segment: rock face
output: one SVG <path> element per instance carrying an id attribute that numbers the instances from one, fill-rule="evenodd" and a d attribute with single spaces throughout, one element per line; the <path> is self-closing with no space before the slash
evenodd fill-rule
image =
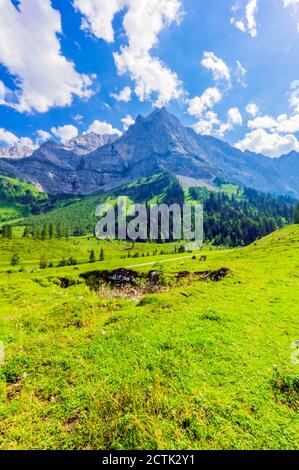
<path id="1" fill-rule="evenodd" d="M 45 191 L 52 193 L 87 194 L 116 187 L 138 178 L 150 176 L 162 170 L 211 185 L 216 178 L 268 192 L 279 193 L 286 193 L 299 198 L 299 154 L 295 152 L 277 159 L 273 159 L 248 152 L 242 152 L 226 143 L 212 137 L 197 135 L 192 129 L 184 127 L 177 118 L 163 108 L 155 111 L 147 117 L 140 116 L 122 137 L 112 136 L 99 136 L 88 134 L 72 140 L 69 144 L 62 146 L 50 141 L 44 144 L 26 159 L 14 159 L 13 163 L 8 159 L 0 159 L 0 174 L 22 177 L 39 184 Z M 91 152 L 87 153 L 91 147 Z"/>
<path id="2" fill-rule="evenodd" d="M 111 143 L 115 141 L 119 137 L 117 134 L 111 135 L 99 135 L 93 132 L 91 133 L 83 134 L 70 140 L 64 147 L 66 150 L 70 150 L 79 155 L 85 155 L 103 146 Z"/>

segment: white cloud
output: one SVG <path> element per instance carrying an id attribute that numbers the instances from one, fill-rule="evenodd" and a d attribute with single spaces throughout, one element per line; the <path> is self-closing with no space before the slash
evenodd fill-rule
<path id="1" fill-rule="evenodd" d="M 218 137 L 222 137 L 226 134 L 225 133 L 233 130 L 235 126 L 239 126 L 243 124 L 243 119 L 241 114 L 238 108 L 234 107 L 236 108 L 231 108 L 228 110 L 227 117 L 227 121 L 223 123 L 219 123 L 219 128 L 214 130 L 214 134 Z"/>
<path id="2" fill-rule="evenodd" d="M 242 20 L 238 20 L 234 18 L 231 18 L 230 23 L 242 32 L 246 32 L 246 27 L 243 21 Z"/>
<path id="3" fill-rule="evenodd" d="M 189 101 L 188 113 L 193 116 L 199 117 L 203 115 L 206 111 L 213 108 L 215 104 L 221 101 L 222 95 L 218 88 L 214 87 L 215 88 L 209 88 L 205 90 L 203 94 L 199 97 L 195 97 Z"/>
<path id="4" fill-rule="evenodd" d="M 259 112 L 259 107 L 254 103 L 249 103 L 246 107 L 246 112 L 253 117 L 256 117 Z"/>
<path id="5" fill-rule="evenodd" d="M 228 122 L 232 125 L 242 125 L 243 123 L 243 119 L 239 109 L 235 107 L 236 108 L 230 108 L 228 112 Z"/>
<path id="6" fill-rule="evenodd" d="M 76 10 L 80 11 L 83 16 L 81 27 L 83 30 L 92 32 L 93 35 L 110 43 L 114 41 L 114 33 L 112 24 L 115 14 L 123 8 L 127 3 L 123 0 L 74 0 L 73 4 Z"/>
<path id="7" fill-rule="evenodd" d="M 91 133 L 92 132 L 101 135 L 112 135 L 117 134 L 119 136 L 123 134 L 117 129 L 113 128 L 113 126 L 109 123 L 103 121 L 95 120 L 89 127 L 87 131 L 87 133 Z"/>
<path id="8" fill-rule="evenodd" d="M 293 150 L 299 151 L 299 143 L 297 139 L 294 135 L 286 135 L 282 136 L 277 133 L 270 133 L 263 129 L 257 129 L 253 131 L 246 134 L 244 138 L 235 144 L 235 148 L 236 147 L 243 151 L 248 150 L 257 153 L 261 153 L 270 157 L 275 158 L 279 157 L 284 154 L 286 154 Z"/>
<path id="9" fill-rule="evenodd" d="M 121 118 L 121 122 L 122 122 L 124 126 L 124 130 L 127 131 L 129 127 L 133 125 L 135 122 L 135 121 L 131 115 L 129 115 L 125 116 L 122 120 Z"/>
<path id="10" fill-rule="evenodd" d="M 84 119 L 84 116 L 80 115 L 81 114 L 77 114 L 74 116 L 74 120 L 79 123 L 82 123 Z"/>
<path id="11" fill-rule="evenodd" d="M 32 151 L 36 149 L 38 144 L 34 144 L 32 140 L 28 137 L 23 137 L 19 138 L 14 134 L 2 128 L 0 128 L 0 143 L 5 143 L 4 147 L 0 145 L 0 153 L 3 154 L 1 151 L 4 148 L 15 146 L 22 147 L 26 147 L 32 150 Z"/>
<path id="12" fill-rule="evenodd" d="M 292 91 L 291 96 L 289 102 L 290 106 L 295 109 L 295 111 L 299 113 L 299 80 L 297 80 L 292 82 L 291 87 Z"/>
<path id="13" fill-rule="evenodd" d="M 1 0 L 0 5 L 0 61 L 14 78 L 17 88 L 10 100 L 6 100 L 6 105 L 11 106 L 21 112 L 46 112 L 52 107 L 57 106 L 62 107 L 70 105 L 74 96 L 87 99 L 91 94 L 90 87 L 92 82 L 89 76 L 77 73 L 74 64 L 62 55 L 60 42 L 57 35 L 62 33 L 60 12 L 52 8 L 50 0 L 20 0 L 17 9 L 10 0 Z"/>
<path id="14" fill-rule="evenodd" d="M 51 131 L 53 135 L 60 139 L 61 143 L 66 143 L 72 139 L 78 136 L 78 130 L 75 126 L 71 125 L 63 125 L 65 126 L 56 127 L 52 127 Z"/>
<path id="15" fill-rule="evenodd" d="M 0 105 L 5 104 L 5 87 L 4 83 L 0 80 Z"/>
<path id="16" fill-rule="evenodd" d="M 256 37 L 257 35 L 257 28 L 255 16 L 257 11 L 258 1 L 259 0 L 250 0 L 247 5 L 246 8 L 246 13 L 247 25 L 248 31 L 252 37 Z"/>
<path id="17" fill-rule="evenodd" d="M 284 2 L 284 6 L 286 7 L 291 5 L 295 5 L 299 4 L 299 0 L 283 0 Z"/>
<path id="18" fill-rule="evenodd" d="M 2 128 L 0 128 L 0 142 L 3 142 L 9 145 L 11 145 L 16 144 L 19 140 L 17 136 L 16 136 L 12 133 Z"/>
<path id="19" fill-rule="evenodd" d="M 246 83 L 245 79 L 247 72 L 246 68 L 245 68 L 239 60 L 237 60 L 237 73 L 236 71 L 237 78 L 237 82 L 243 86 L 245 87 L 247 86 Z"/>
<path id="20" fill-rule="evenodd" d="M 111 97 L 118 101 L 128 102 L 131 100 L 132 92 L 131 88 L 130 87 L 126 87 L 118 93 L 111 93 Z"/>
<path id="21" fill-rule="evenodd" d="M 179 22 L 181 18 L 181 0 L 108 0 L 75 0 L 74 4 L 76 9 L 82 13 L 84 17 L 82 27 L 97 37 L 109 42 L 114 42 L 113 21 L 115 14 L 126 8 L 123 25 L 127 39 L 128 45 L 121 47 L 120 53 L 114 53 L 114 58 L 119 75 L 128 74 L 135 83 L 135 93 L 141 101 L 148 101 L 153 99 L 153 94 L 156 98 L 155 105 L 159 107 L 174 99 L 178 99 L 183 95 L 182 84 L 176 73 L 167 68 L 159 59 L 151 54 L 152 49 L 157 46 L 159 33 L 173 22 Z"/>
<path id="22" fill-rule="evenodd" d="M 215 126 L 219 126 L 220 123 L 217 114 L 211 111 L 210 111 L 206 113 L 205 117 L 194 124 L 193 129 L 194 129 L 196 133 L 203 135 L 212 135 L 215 133 L 214 130 Z"/>
<path id="23" fill-rule="evenodd" d="M 265 115 L 267 116 L 261 116 L 249 121 L 248 124 L 248 128 L 253 129 L 268 129 L 275 128 L 276 122 L 272 117 Z"/>
<path id="24" fill-rule="evenodd" d="M 196 132 L 203 135 L 213 135 L 218 138 L 223 137 L 226 132 L 233 130 L 236 125 L 243 125 L 243 119 L 241 114 L 238 108 L 229 108 L 227 115 L 227 122 L 221 122 L 218 117 L 217 114 L 209 110 L 202 119 L 195 123 L 193 127 Z"/>
<path id="25" fill-rule="evenodd" d="M 254 39 L 257 35 L 257 29 L 256 16 L 258 5 L 258 0 L 249 0 L 246 6 L 245 11 L 243 17 L 238 19 L 234 17 L 230 20 L 231 24 L 242 32 L 248 32 Z M 239 8 L 235 10 L 237 11 L 239 9 Z"/>
<path id="26" fill-rule="evenodd" d="M 37 143 L 40 144 L 47 141 L 51 138 L 51 134 L 49 132 L 42 130 L 38 130 L 36 133 L 38 137 L 37 138 Z"/>
<path id="27" fill-rule="evenodd" d="M 231 77 L 230 69 L 229 68 L 222 59 L 218 58 L 213 52 L 204 52 L 204 54 L 203 58 L 201 62 L 201 65 L 206 68 L 212 72 L 213 76 L 216 81 L 221 80 L 225 80 L 230 81 Z"/>
<path id="28" fill-rule="evenodd" d="M 272 132 L 278 132 L 282 134 L 296 133 L 299 132 L 299 114 L 295 114 L 289 117 L 287 114 L 282 114 L 275 119 L 270 116 L 266 116 L 258 117 L 256 119 L 248 121 L 248 128 L 253 129 L 266 129 Z"/>

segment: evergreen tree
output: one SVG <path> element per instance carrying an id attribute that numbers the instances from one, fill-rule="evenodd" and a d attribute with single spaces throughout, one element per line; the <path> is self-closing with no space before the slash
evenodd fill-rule
<path id="1" fill-rule="evenodd" d="M 56 229 L 56 237 L 59 239 L 63 238 L 61 237 L 63 236 L 61 223 L 58 223 Z"/>
<path id="2" fill-rule="evenodd" d="M 54 227 L 52 223 L 49 225 L 49 238 L 52 239 L 54 238 Z"/>
<path id="3" fill-rule="evenodd" d="M 26 226 L 23 233 L 23 238 L 29 238 L 30 233 L 29 228 L 30 227 Z"/>
<path id="4" fill-rule="evenodd" d="M 105 249 L 101 248 L 99 261 L 102 261 L 100 262 L 104 261 L 105 257 L 104 250 Z"/>
<path id="5" fill-rule="evenodd" d="M 6 226 L 3 226 L 2 231 L 2 237 L 8 239 L 12 239 L 13 237 L 12 227 L 8 225 L 4 225 Z"/>
<path id="6" fill-rule="evenodd" d="M 94 250 L 92 249 L 90 253 L 89 260 L 90 263 L 94 263 L 96 262 L 96 258 Z"/>
<path id="7" fill-rule="evenodd" d="M 20 260 L 20 258 L 18 254 L 16 253 L 14 254 L 13 255 L 11 259 L 11 266 L 17 266 L 19 264 Z"/>
<path id="8" fill-rule="evenodd" d="M 42 256 L 40 260 L 40 269 L 44 269 L 48 267 L 48 263 L 47 259 L 45 255 L 42 255 Z"/>
<path id="9" fill-rule="evenodd" d="M 294 213 L 294 222 L 295 224 L 299 224 L 299 203 L 298 203 L 295 208 Z"/>
<path id="10" fill-rule="evenodd" d="M 49 237 L 49 232 L 48 225 L 45 224 L 43 227 L 41 234 L 41 239 L 44 240 L 48 239 Z"/>

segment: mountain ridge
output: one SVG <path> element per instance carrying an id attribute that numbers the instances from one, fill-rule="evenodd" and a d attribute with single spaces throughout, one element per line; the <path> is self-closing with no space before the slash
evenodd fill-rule
<path id="1" fill-rule="evenodd" d="M 135 123 L 119 138 L 113 138 L 91 152 L 82 154 L 82 151 L 76 151 L 74 142 L 67 147 L 51 141 L 44 144 L 26 159 L 14 159 L 13 163 L 8 159 L 0 158 L 0 174 L 7 176 L 19 176 L 39 185 L 48 193 L 80 194 L 84 195 L 115 188 L 141 177 L 148 177 L 160 171 L 168 171 L 174 175 L 206 181 L 210 185 L 217 178 L 261 191 L 290 195 L 299 199 L 299 154 L 294 152 L 276 159 L 248 152 L 243 152 L 222 141 L 211 136 L 196 134 L 193 129 L 183 126 L 177 117 L 171 114 L 164 108 L 154 110 L 149 116 L 138 116 Z"/>

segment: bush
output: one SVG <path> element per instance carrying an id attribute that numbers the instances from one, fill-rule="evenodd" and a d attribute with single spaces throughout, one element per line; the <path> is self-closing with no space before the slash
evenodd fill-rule
<path id="1" fill-rule="evenodd" d="M 10 261 L 11 266 L 17 266 L 19 264 L 20 260 L 20 258 L 18 254 L 16 253 L 14 254 L 13 255 L 11 259 L 11 263 Z"/>

